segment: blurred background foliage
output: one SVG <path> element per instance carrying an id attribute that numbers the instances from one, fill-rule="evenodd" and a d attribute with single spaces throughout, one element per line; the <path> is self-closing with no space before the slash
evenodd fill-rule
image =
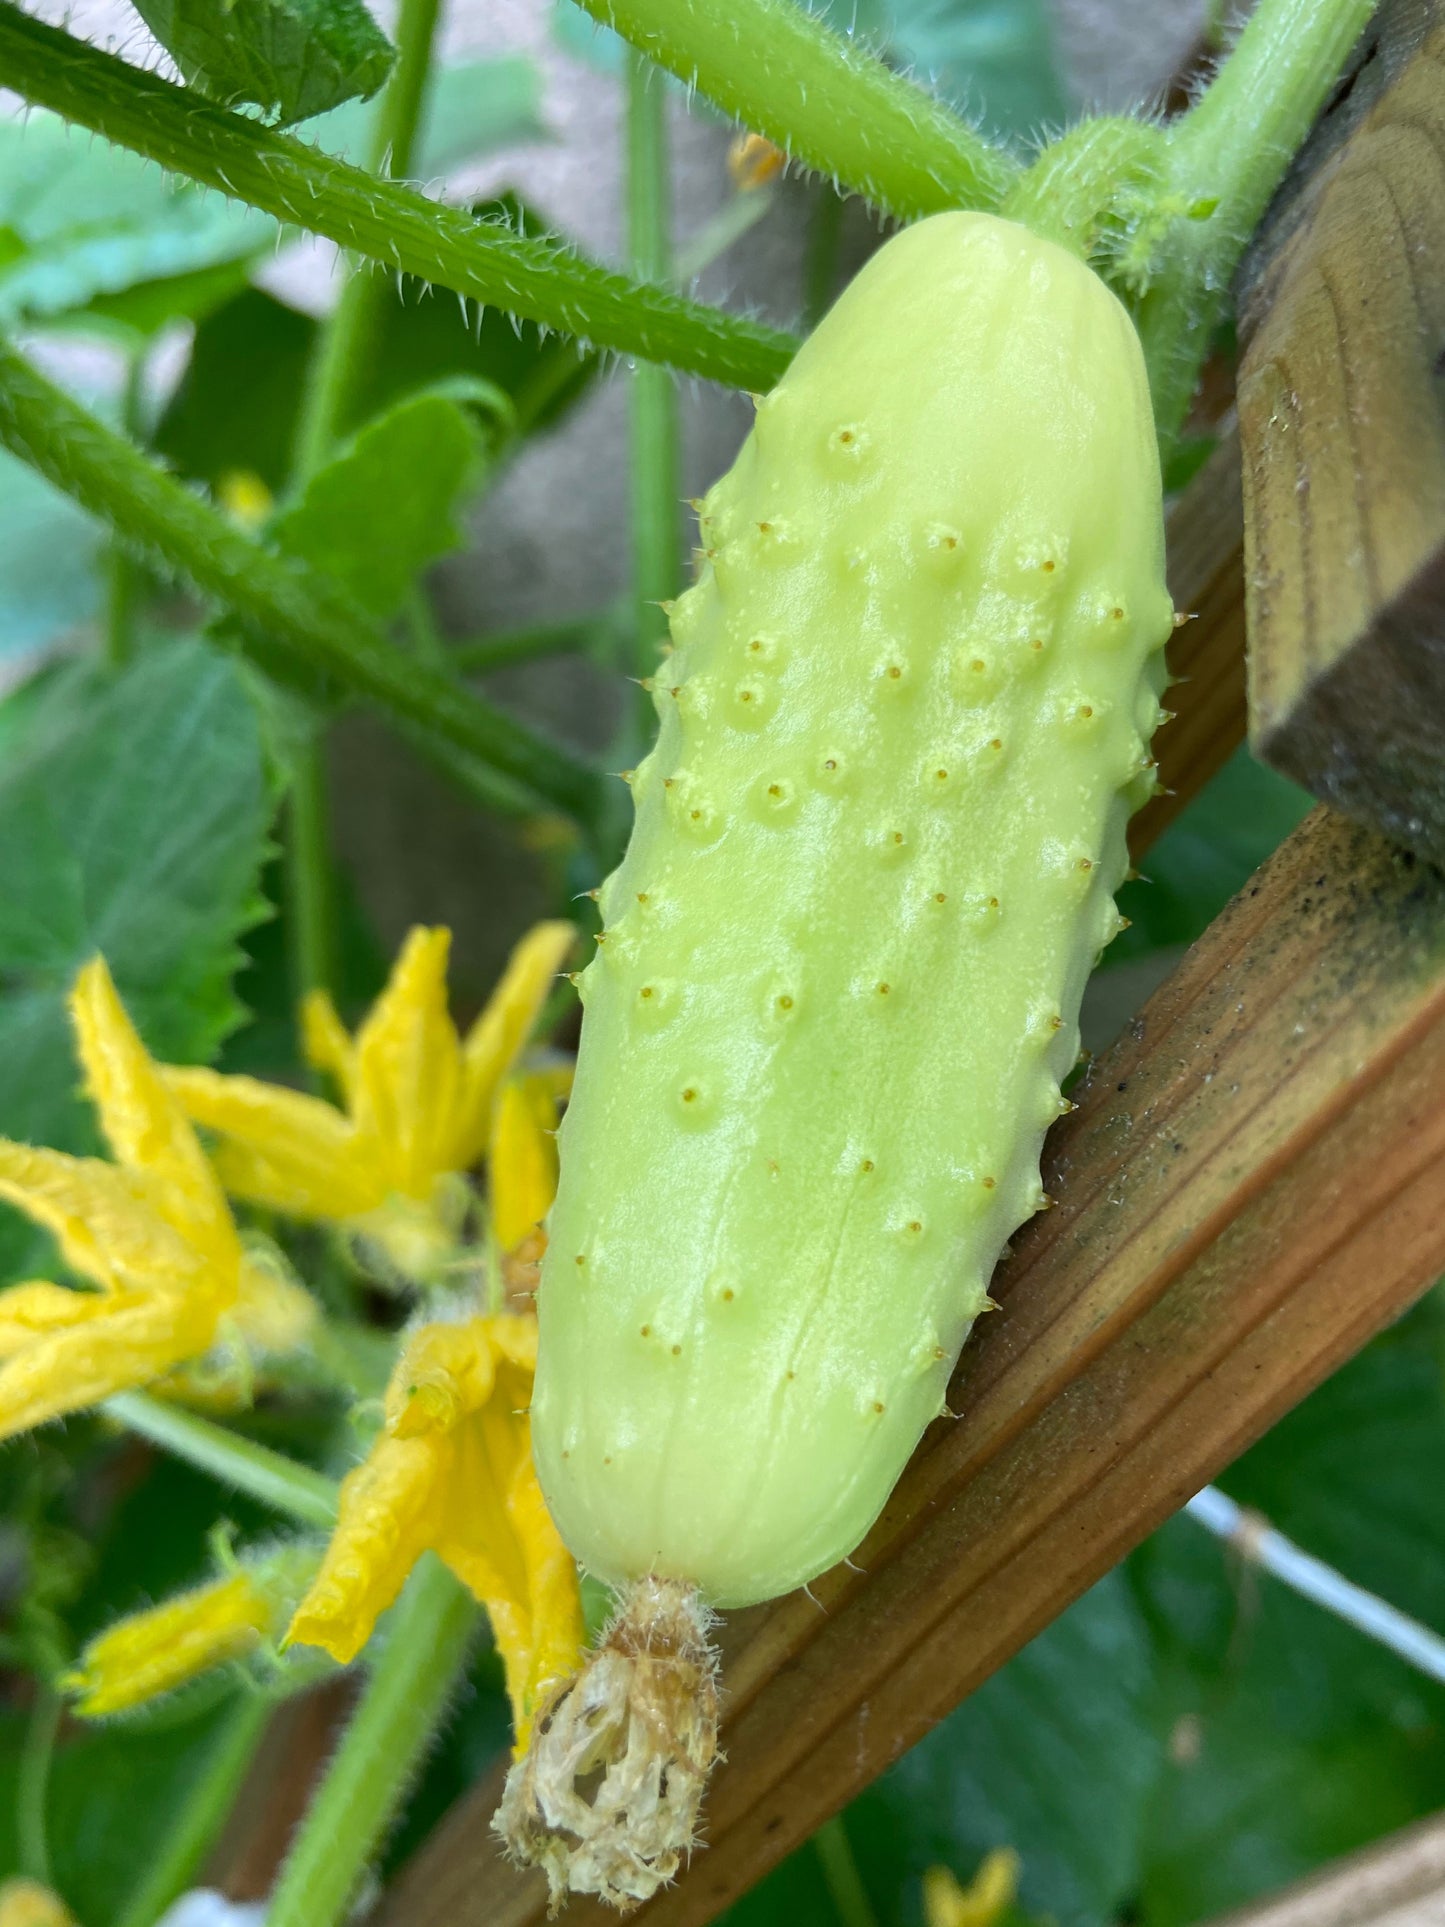
<path id="1" fill-rule="evenodd" d="M 1015 1921 L 1184 1927 L 1445 1804 L 1445 1690 L 1252 1569 L 1181 1515 L 1062 1617 L 850 1808 L 840 1823 L 862 1890 L 840 1891 L 834 1854 L 805 1847 L 732 1912 L 739 1927 L 796 1921 L 919 1922 L 923 1870 L 942 1863 L 966 1880 L 992 1847 L 1013 1847 L 1023 1865 Z M 473 671 L 538 657 L 531 681 L 499 685 L 550 722 L 613 705 L 627 637 L 610 589 L 585 610 L 556 606 L 551 634 L 476 632 L 432 572 L 440 555 L 475 542 L 491 490 L 523 446 L 547 435 L 594 385 L 625 380 L 562 342 L 398 280 L 342 425 L 355 438 L 301 496 L 287 493 L 316 320 L 267 271 L 291 239 L 272 223 L 36 114 L 0 120 L 0 324 L 230 513 L 269 534 L 343 577 L 408 647 Z M 8 455 L 0 459 L 0 1133 L 78 1150 L 95 1148 L 62 1007 L 74 970 L 99 947 L 154 1052 L 297 1078 L 277 817 L 299 725 L 297 706 L 228 653 L 225 627 L 111 547 L 98 527 Z M 279 1530 L 267 1512 L 92 1417 L 41 1431 L 0 1450 L 0 1596 L 6 1681 L 0 1705 L 0 1869 L 47 1873 L 87 1927 L 147 1927 L 136 1911 L 221 1753 L 241 1695 L 224 1674 L 146 1714 L 89 1729 L 60 1720 L 44 1684 L 111 1618 L 207 1574 L 217 1532 L 244 1544 Z M 1310 1550 L 1428 1624 L 1445 1626 L 1438 1497 L 1445 1484 L 1445 1307 L 1434 1297 L 1376 1342 L 1233 1467 L 1221 1483 Z M 1090 990 L 1090 1041 L 1106 1038 L 1304 813 L 1305 798 L 1240 753 L 1166 834 L 1123 906 L 1134 922 Z M 1045 0 L 827 0 L 833 20 L 1010 136 L 1058 125 L 1072 108 Z M 537 64 L 519 54 L 453 63 L 437 76 L 415 173 L 430 180 L 548 136 Z M 527 820 L 492 867 L 475 870 L 465 836 L 441 838 L 451 891 L 476 897 L 488 935 L 464 980 L 464 1000 L 537 907 L 567 912 L 591 859 L 551 820 Z M 338 94 L 327 66 L 382 58 L 365 25 L 348 16 L 355 46 L 274 53 L 270 69 L 227 76 L 189 9 L 146 9 L 189 73 L 293 119 Z M 506 1710 L 495 1656 L 482 1652 L 387 1853 L 394 1867 L 506 1742 Z M 339 878 L 338 990 L 348 1018 L 378 989 L 397 933 L 369 915 L 364 839 L 342 837 L 351 861 Z M 332 1397 L 307 1392 L 259 1402 L 237 1428 L 336 1473 L 354 1457 L 354 1434 Z M 826 186 L 791 183 L 795 239 L 830 290 L 868 229 L 841 230 Z M 264 1890 L 245 1801 L 210 1864 L 238 1895 Z M 337 153 L 360 155 L 374 108 L 350 99 L 304 122 L 302 133 Z M 562 0 L 552 26 L 563 55 L 615 69 L 620 51 Z M 47 1255 L 29 1225 L 0 1217 L 2 1277 L 28 1276 Z M 375 806 L 407 841 L 412 793 L 378 767 Z M 702 241 L 720 256 L 766 205 L 766 191 Z M 348 1693 L 333 1681 L 321 1694 L 311 1768 Z M 313 1240 L 292 1253 L 313 1280 L 330 1261 Z M 534 230 L 566 217 L 497 203 Z"/>

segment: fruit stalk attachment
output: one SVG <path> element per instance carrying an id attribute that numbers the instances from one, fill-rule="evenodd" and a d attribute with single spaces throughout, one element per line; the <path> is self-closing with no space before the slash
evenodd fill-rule
<path id="1" fill-rule="evenodd" d="M 632 1583 L 594 1653 L 537 1716 L 530 1747 L 511 1769 L 494 1825 L 514 1859 L 546 1871 L 554 1911 L 569 1893 L 589 1892 L 628 1912 L 673 1878 L 696 1842 L 700 1800 L 717 1753 L 718 1660 L 708 1636 L 713 1616 L 691 1584 L 649 1576 Z"/>

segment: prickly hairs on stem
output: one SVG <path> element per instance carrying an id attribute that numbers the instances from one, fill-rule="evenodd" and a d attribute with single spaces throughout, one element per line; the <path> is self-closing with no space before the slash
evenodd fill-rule
<path id="1" fill-rule="evenodd" d="M 569 1893 L 594 1893 L 623 1911 L 630 1911 L 671 1880 L 696 1843 L 701 1796 L 718 1752 L 717 1656 L 707 1637 L 713 1616 L 691 1584 L 648 1576 L 633 1583 L 594 1652 L 537 1716 L 528 1752 L 512 1766 L 493 1824 L 513 1858 L 546 1871 L 553 1913 Z"/>

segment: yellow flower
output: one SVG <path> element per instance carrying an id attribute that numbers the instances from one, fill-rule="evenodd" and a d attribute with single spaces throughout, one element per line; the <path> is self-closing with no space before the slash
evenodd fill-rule
<path id="1" fill-rule="evenodd" d="M 923 1877 L 923 1902 L 926 1927 L 994 1927 L 1003 1920 L 1016 1899 L 1020 1866 L 1019 1856 L 1012 1849 L 1000 1848 L 987 1854 L 972 1882 L 964 1889 L 949 1868 L 939 1865 L 927 1870 Z"/>
<path id="2" fill-rule="evenodd" d="M 77 1696 L 74 1711 L 88 1718 L 121 1712 L 181 1686 L 204 1671 L 255 1651 L 264 1641 L 276 1639 L 320 1561 L 315 1547 L 297 1546 L 240 1565 L 215 1580 L 115 1622 L 86 1646 L 76 1667 L 61 1684 Z"/>
<path id="3" fill-rule="evenodd" d="M 296 1611 L 286 1641 L 320 1646 L 344 1664 L 356 1655 L 424 1550 L 434 1550 L 487 1609 L 504 1664 L 518 1748 L 524 1747 L 534 1712 L 552 1684 L 574 1671 L 584 1633 L 576 1570 L 546 1510 L 532 1465 L 528 1411 L 536 1354 L 536 1320 L 528 1314 L 425 1323 L 407 1338 L 386 1394 L 384 1426 L 365 1461 L 347 1476 L 341 1488 L 338 1525 L 313 1585 Z"/>
<path id="4" fill-rule="evenodd" d="M 465 1039 L 460 1038 L 448 1014 L 446 980 L 450 933 L 444 929 L 416 929 L 409 934 L 386 988 L 354 1038 L 347 1035 L 328 996 L 313 992 L 303 1009 L 306 1050 L 312 1063 L 335 1079 L 345 1110 L 320 1099 L 254 1079 L 199 1069 L 168 1069 L 168 1082 L 192 1119 L 218 1134 L 214 1163 L 228 1192 L 297 1218 L 334 1222 L 378 1243 L 405 1277 L 433 1277 L 455 1250 L 470 1197 L 461 1179 L 487 1147 L 499 1090 L 524 1046 L 576 934 L 568 922 L 539 923 L 514 950 L 501 983 Z"/>
<path id="5" fill-rule="evenodd" d="M 13 1878 L 0 1881 L 0 1927 L 75 1927 L 74 1918 L 61 1899 L 49 1889 L 38 1882 L 24 1878 Z"/>
<path id="6" fill-rule="evenodd" d="M 17 1284 L 0 1295 L 0 1438 L 157 1379 L 232 1339 L 246 1346 L 283 1351 L 303 1342 L 315 1314 L 309 1296 L 276 1272 L 246 1255 L 216 1178 L 184 1113 L 148 1057 L 117 995 L 105 962 L 98 955 L 79 973 L 70 1004 L 81 1062 L 115 1163 L 0 1140 L 0 1196 L 52 1231 L 68 1264 L 97 1288 L 77 1291 L 46 1280 Z"/>

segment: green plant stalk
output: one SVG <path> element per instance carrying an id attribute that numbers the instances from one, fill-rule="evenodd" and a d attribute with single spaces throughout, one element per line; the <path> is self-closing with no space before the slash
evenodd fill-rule
<path id="1" fill-rule="evenodd" d="M 1167 136 L 1161 127 L 1125 115 L 1085 120 L 1048 146 L 1012 189 L 1000 211 L 1090 262 L 1107 278 L 1118 239 L 1141 208 L 1158 195 L 1164 170 Z"/>
<path id="2" fill-rule="evenodd" d="M 1161 440 L 1171 441 L 1184 419 L 1211 336 L 1221 317 L 1240 258 L 1375 9 L 1374 0 L 1262 0 L 1198 103 L 1169 132 L 1161 197 L 1173 216 L 1150 287 L 1137 315 L 1150 373 Z"/>
<path id="3" fill-rule="evenodd" d="M 292 774 L 286 851 L 293 989 L 298 1006 L 305 993 L 336 988 L 337 953 L 336 914 L 337 890 L 330 824 L 326 725 L 318 719 L 298 752 Z M 339 300 L 319 335 L 303 396 L 292 480 L 299 489 L 327 461 L 368 365 L 387 284 L 376 275 L 347 268 Z M 397 61 L 377 108 L 366 165 L 372 175 L 408 172 L 426 96 L 439 0 L 403 0 L 397 24 Z"/>
<path id="4" fill-rule="evenodd" d="M 303 399 L 296 451 L 297 478 L 304 479 L 326 460 L 366 370 L 380 312 L 390 293 L 385 277 L 348 268 L 338 303 L 321 334 Z M 364 164 L 368 174 L 381 178 L 407 176 L 412 164 L 429 82 L 439 0 L 403 0 L 396 27 L 397 62 L 379 103 Z"/>
<path id="5" fill-rule="evenodd" d="M 325 722 L 318 717 L 295 757 L 291 773 L 286 824 L 286 886 L 290 920 L 290 958 L 294 1001 L 313 990 L 334 991 L 337 981 L 337 943 L 336 880 L 331 845 Z"/>
<path id="6" fill-rule="evenodd" d="M 701 91 L 745 126 L 765 135 L 795 159 L 901 218 L 911 219 L 953 207 L 997 208 L 1017 171 L 1017 163 L 928 94 L 837 34 L 792 0 L 641 0 L 581 0 L 590 13 L 651 59 Z M 773 382 L 746 385 L 762 390 Z"/>
<path id="7" fill-rule="evenodd" d="M 7 344 L 0 342 L 0 442 L 105 521 L 121 536 L 229 607 L 245 628 L 240 644 L 268 671 L 293 656 L 304 671 L 320 672 L 385 713 L 415 725 L 450 748 L 449 763 L 476 758 L 549 805 L 586 824 L 602 806 L 600 774 L 463 689 L 448 674 L 399 653 L 352 603 L 298 563 L 266 551 L 64 393 Z"/>
<path id="8" fill-rule="evenodd" d="M 614 622 L 611 611 L 603 610 L 554 622 L 488 634 L 456 644 L 448 651 L 448 658 L 456 670 L 468 673 L 486 673 L 503 667 L 557 654 L 590 652 L 596 632 Z"/>
<path id="9" fill-rule="evenodd" d="M 122 669 L 134 654 L 136 610 L 141 590 L 140 573 L 135 559 L 122 543 L 111 544 L 108 559 L 105 648 L 107 661 L 113 669 Z M 127 436 L 139 440 L 147 356 L 144 344 L 133 349 L 128 361 L 122 398 L 121 429 Z"/>
<path id="10" fill-rule="evenodd" d="M 100 1408 L 125 1428 L 224 1483 L 304 1525 L 329 1527 L 335 1524 L 339 1491 L 334 1481 L 272 1449 L 245 1438 L 194 1413 L 139 1391 L 114 1395 Z"/>
<path id="11" fill-rule="evenodd" d="M 414 1570 L 385 1627 L 385 1642 L 321 1785 L 313 1797 L 278 1878 L 267 1910 L 267 1927 L 339 1927 L 366 1870 L 382 1844 L 418 1764 L 452 1698 L 481 1618 L 481 1609 L 447 1567 L 427 1552 Z"/>
<path id="12" fill-rule="evenodd" d="M 396 183 L 382 181 L 93 48 L 0 0 L 0 72 L 8 88 L 117 144 L 381 263 L 605 348 L 663 362 L 726 385 L 758 390 L 772 386 L 797 348 L 792 337 L 595 267 L 550 240 L 525 238 Z"/>
<path id="13" fill-rule="evenodd" d="M 37 1679 L 34 1699 L 25 1729 L 18 1766 L 14 1803 L 18 1869 L 21 1874 L 46 1886 L 52 1882 L 48 1847 L 47 1806 L 51 1764 L 63 1709 L 61 1697 L 49 1680 Z"/>
<path id="14" fill-rule="evenodd" d="M 846 1831 L 843 1816 L 836 1815 L 821 1826 L 813 1836 L 813 1844 L 830 1897 L 843 1927 L 878 1927 L 877 1919 L 862 1882 Z"/>
<path id="15" fill-rule="evenodd" d="M 275 1701 L 243 1688 L 195 1778 L 186 1789 L 182 1804 L 144 1875 L 115 1920 L 114 1927 L 153 1927 L 175 1900 L 193 1884 L 225 1824 L 266 1731 Z"/>
<path id="16" fill-rule="evenodd" d="M 669 370 L 641 362 L 632 371 L 630 384 L 631 496 L 633 587 L 633 677 L 646 680 L 654 673 L 668 622 L 663 608 L 681 589 L 678 417 L 676 386 Z M 634 54 L 629 63 L 627 116 L 628 224 L 631 265 L 644 280 L 662 283 L 671 278 L 672 264 L 666 92 L 663 77 L 648 60 Z M 655 719 L 649 692 L 638 688 L 622 751 L 628 762 L 634 761 L 650 738 Z"/>

